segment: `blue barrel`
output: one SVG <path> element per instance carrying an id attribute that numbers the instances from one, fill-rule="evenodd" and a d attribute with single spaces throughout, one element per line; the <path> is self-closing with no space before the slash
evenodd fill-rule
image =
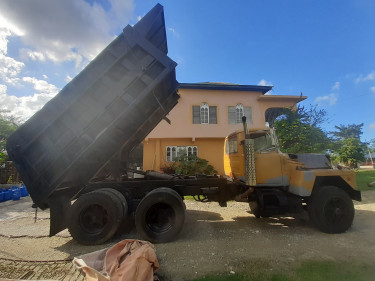
<path id="1" fill-rule="evenodd" d="M 1 189 L 0 192 L 0 202 L 4 202 L 5 201 L 4 198 L 4 193 Z"/>
<path id="2" fill-rule="evenodd" d="M 9 189 L 5 189 L 4 194 L 4 201 L 7 201 L 11 199 L 11 190 Z"/>
<path id="3" fill-rule="evenodd" d="M 21 193 L 19 188 L 12 188 L 11 193 L 12 198 L 10 198 L 14 201 L 20 200 L 21 196 Z"/>
<path id="4" fill-rule="evenodd" d="M 20 187 L 21 197 L 25 197 L 28 196 L 28 192 L 25 186 L 23 185 Z"/>

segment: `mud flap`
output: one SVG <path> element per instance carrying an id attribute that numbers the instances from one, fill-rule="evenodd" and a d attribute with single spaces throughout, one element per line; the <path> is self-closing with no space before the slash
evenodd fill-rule
<path id="1" fill-rule="evenodd" d="M 48 203 L 50 207 L 50 231 L 49 236 L 53 236 L 68 227 L 68 217 L 69 211 L 71 207 L 71 203 L 69 197 L 65 196 L 61 196 L 59 197 L 53 197 L 49 198 Z"/>

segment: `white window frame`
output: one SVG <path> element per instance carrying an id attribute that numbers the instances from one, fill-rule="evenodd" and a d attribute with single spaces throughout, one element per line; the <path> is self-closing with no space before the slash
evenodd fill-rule
<path id="1" fill-rule="evenodd" d="M 173 162 L 174 160 L 177 156 L 177 146 L 167 146 L 166 149 L 166 161 L 169 162 Z"/>
<path id="2" fill-rule="evenodd" d="M 233 106 L 228 106 L 228 123 L 231 124 L 241 124 L 242 122 L 242 117 L 245 116 L 247 117 L 247 122 L 249 125 L 252 124 L 252 108 L 249 106 L 244 106 L 244 105 L 240 103 Z"/>
<path id="3" fill-rule="evenodd" d="M 242 104 L 237 104 L 236 107 L 236 122 L 237 124 L 242 123 L 242 118 L 244 115 L 244 108 Z"/>
<path id="4" fill-rule="evenodd" d="M 178 155 L 179 157 L 182 151 L 186 151 L 186 155 L 194 155 L 198 157 L 198 146 L 166 146 L 166 162 L 173 162 Z"/>
<path id="5" fill-rule="evenodd" d="M 209 105 L 206 103 L 202 103 L 200 106 L 200 120 L 201 124 L 209 124 Z"/>

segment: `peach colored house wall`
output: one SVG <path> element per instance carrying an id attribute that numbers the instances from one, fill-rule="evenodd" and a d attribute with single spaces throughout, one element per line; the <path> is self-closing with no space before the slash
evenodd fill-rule
<path id="1" fill-rule="evenodd" d="M 144 141 L 144 159 L 144 170 L 155 170 L 159 171 L 163 167 L 171 163 L 172 162 L 166 162 L 166 146 L 198 146 L 198 157 L 209 160 L 209 164 L 214 166 L 219 174 L 224 174 L 223 159 L 224 155 L 223 152 L 224 138 L 205 138 L 197 139 L 193 142 L 191 138 L 186 138 L 178 139 L 180 138 L 162 139 L 153 139 L 149 138 L 148 140 Z"/>
<path id="2" fill-rule="evenodd" d="M 265 127 L 265 112 L 268 108 L 281 107 L 291 107 L 301 100 L 298 96 L 280 96 L 264 95 L 259 91 L 208 90 L 206 89 L 179 89 L 180 98 L 179 102 L 167 116 L 171 121 L 171 125 L 162 120 L 146 138 L 144 142 L 143 170 L 159 170 L 168 163 L 166 160 L 166 146 L 198 146 L 198 156 L 208 160 L 211 165 L 213 165 L 219 174 L 224 174 L 223 159 L 223 150 L 224 138 L 231 133 L 242 128 L 242 124 L 229 124 L 228 117 L 228 107 L 241 104 L 245 107 L 251 107 L 252 111 L 252 122 L 250 126 L 258 128 Z M 193 124 L 193 115 L 192 108 L 194 105 L 199 106 L 203 103 L 217 107 L 217 124 Z"/>
<path id="3" fill-rule="evenodd" d="M 180 97 L 179 102 L 167 117 L 172 121 L 171 125 L 164 121 L 160 122 L 158 126 L 149 134 L 147 138 L 164 138 L 167 136 L 171 138 L 190 138 L 209 137 L 213 138 L 218 137 L 222 138 L 233 132 L 242 128 L 242 124 L 228 124 L 228 106 L 235 106 L 240 103 L 244 106 L 251 106 L 252 110 L 253 126 L 258 127 L 264 127 L 265 123 L 265 119 L 264 110 L 258 106 L 257 98 L 263 94 L 260 92 L 250 92 L 210 90 L 180 89 L 179 91 Z M 217 124 L 192 124 L 192 105 L 200 105 L 204 102 L 211 106 L 217 106 Z"/>

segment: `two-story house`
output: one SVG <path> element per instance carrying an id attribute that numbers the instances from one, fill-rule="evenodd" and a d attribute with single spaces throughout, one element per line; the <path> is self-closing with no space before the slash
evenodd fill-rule
<path id="1" fill-rule="evenodd" d="M 264 128 L 267 122 L 271 121 L 281 108 L 292 107 L 307 97 L 300 96 L 280 95 L 267 95 L 273 86 L 265 86 L 243 85 L 220 83 L 181 83 L 178 92 L 180 96 L 179 102 L 167 117 L 172 122 L 161 121 L 145 139 L 143 145 L 143 170 L 160 170 L 182 153 L 193 154 L 208 161 L 223 176 L 224 172 L 223 164 L 224 142 L 225 137 L 237 130 L 242 130 L 242 116 L 246 116 L 248 125 L 254 128 Z"/>

